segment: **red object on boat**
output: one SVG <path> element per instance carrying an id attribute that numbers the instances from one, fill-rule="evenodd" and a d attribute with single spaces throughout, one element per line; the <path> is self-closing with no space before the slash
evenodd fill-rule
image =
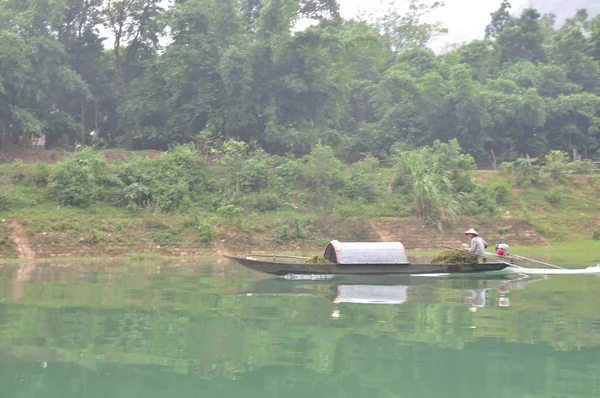
<path id="1" fill-rule="evenodd" d="M 504 254 L 504 249 L 502 248 L 497 248 L 496 252 L 499 256 L 503 256 Z"/>

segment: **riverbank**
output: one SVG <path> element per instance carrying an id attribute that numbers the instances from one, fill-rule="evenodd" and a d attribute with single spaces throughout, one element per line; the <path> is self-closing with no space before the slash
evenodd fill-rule
<path id="1" fill-rule="evenodd" d="M 581 246 L 583 252 L 600 246 L 600 175 L 570 175 L 559 183 L 551 181 L 518 186 L 509 172 L 470 170 L 468 176 L 471 191 L 464 198 L 464 209 L 473 215 L 457 217 L 453 227 L 447 226 L 441 231 L 434 224 L 414 215 L 414 201 L 409 190 L 395 187 L 398 171 L 393 167 L 382 167 L 371 159 L 346 166 L 331 157 L 325 166 L 310 163 L 333 155 L 322 154 L 297 161 L 280 160 L 277 172 L 264 181 L 258 179 L 273 168 L 273 158 L 257 154 L 239 165 L 245 166 L 243 179 L 222 163 L 198 160 L 192 151 L 172 154 L 154 154 L 140 159 L 126 153 L 105 155 L 108 163 L 93 154 L 85 158 L 63 161 L 58 172 L 53 162 L 14 162 L 0 166 L 0 176 L 3 188 L 0 198 L 0 259 L 27 259 L 132 257 L 132 252 L 144 256 L 189 257 L 241 252 L 266 252 L 312 254 L 320 253 L 330 240 L 351 241 L 402 241 L 409 252 L 430 252 L 438 249 L 441 243 L 459 248 L 468 243 L 463 234 L 465 229 L 476 228 L 491 244 L 501 240 L 515 247 L 540 248 L 569 245 Z M 202 191 L 187 192 L 181 188 L 181 180 L 201 175 Z M 125 184 L 121 181 L 136 173 L 140 175 L 151 174 L 150 182 Z M 67 170 L 65 180 L 84 181 L 59 186 L 61 175 Z M 82 162 L 96 165 L 81 176 Z M 196 171 L 190 174 L 187 166 L 180 166 L 191 161 Z M 107 185 L 104 180 L 119 180 L 120 185 Z M 328 173 L 337 167 L 336 175 L 318 173 Z M 104 174 L 93 176 L 100 168 Z M 321 179 L 321 183 L 314 185 L 314 179 Z"/>

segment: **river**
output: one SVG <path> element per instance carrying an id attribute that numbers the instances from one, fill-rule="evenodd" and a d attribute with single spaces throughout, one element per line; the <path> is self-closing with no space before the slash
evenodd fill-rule
<path id="1" fill-rule="evenodd" d="M 4 265 L 0 270 L 0 382 L 3 398 L 51 397 L 62 398 L 273 397 L 401 397 L 412 398 L 425 397 L 600 397 L 600 278 L 582 275 L 480 277 L 474 278 L 422 277 L 335 278 L 330 280 L 283 280 L 255 273 L 222 259 L 174 261 L 102 262 Z"/>

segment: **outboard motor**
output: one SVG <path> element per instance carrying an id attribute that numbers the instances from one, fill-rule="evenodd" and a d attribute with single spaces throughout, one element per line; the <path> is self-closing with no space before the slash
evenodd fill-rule
<path id="1" fill-rule="evenodd" d="M 508 252 L 509 247 L 510 246 L 504 243 L 500 243 L 496 245 L 496 254 L 499 256 L 504 257 L 508 257 L 509 255 L 509 250 Z"/>

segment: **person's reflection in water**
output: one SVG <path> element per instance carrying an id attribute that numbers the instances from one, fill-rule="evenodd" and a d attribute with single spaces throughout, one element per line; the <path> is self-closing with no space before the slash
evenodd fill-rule
<path id="1" fill-rule="evenodd" d="M 510 300 L 508 297 L 502 296 L 497 299 L 497 306 L 503 308 L 509 307 L 510 305 Z"/>
<path id="2" fill-rule="evenodd" d="M 474 308 L 481 308 L 485 307 L 486 303 L 487 295 L 487 290 L 489 290 L 484 288 L 482 289 L 472 289 L 471 292 L 472 293 L 471 298 L 471 307 Z"/>

